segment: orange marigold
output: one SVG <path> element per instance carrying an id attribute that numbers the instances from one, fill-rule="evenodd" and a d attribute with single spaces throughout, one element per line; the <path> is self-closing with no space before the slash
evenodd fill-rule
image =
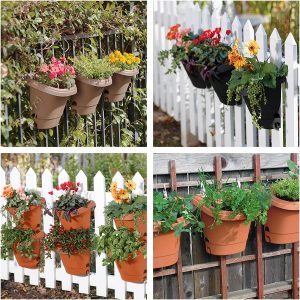
<path id="1" fill-rule="evenodd" d="M 11 198 L 14 194 L 14 193 L 13 189 L 11 185 L 6 185 L 5 187 L 4 185 L 3 192 L 2 196 L 6 198 Z"/>

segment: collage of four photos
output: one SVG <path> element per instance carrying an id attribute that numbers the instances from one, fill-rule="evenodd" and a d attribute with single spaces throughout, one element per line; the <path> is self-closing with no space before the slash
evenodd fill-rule
<path id="1" fill-rule="evenodd" d="M 4 1 L 1 5 L 1 172 L 0 189 L 1 223 L 1 299 L 299 299 L 299 168 L 300 124 L 299 1 L 167 0 Z"/>

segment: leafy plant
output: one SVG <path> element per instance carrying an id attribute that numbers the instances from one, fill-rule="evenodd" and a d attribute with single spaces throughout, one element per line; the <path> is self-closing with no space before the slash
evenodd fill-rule
<path id="1" fill-rule="evenodd" d="M 211 226 L 222 224 L 220 214 L 222 210 L 231 211 L 229 218 L 231 219 L 235 218 L 238 214 L 242 214 L 246 217 L 245 224 L 255 221 L 259 221 L 261 224 L 265 224 L 267 220 L 267 212 L 271 204 L 271 192 L 266 186 L 261 183 L 255 183 L 251 186 L 248 184 L 240 188 L 237 183 L 226 185 L 219 189 L 216 180 L 209 184 L 206 180 L 211 179 L 202 172 L 199 172 L 199 186 L 205 190 L 203 200 L 199 204 L 200 211 L 203 205 L 211 209 L 214 217 L 214 222 Z"/>
<path id="2" fill-rule="evenodd" d="M 94 239 L 95 247 L 99 255 L 104 251 L 108 256 L 102 260 L 104 266 L 108 265 L 109 266 L 113 265 L 114 261 L 126 261 L 131 258 L 136 258 L 138 251 L 142 251 L 145 256 L 146 252 L 146 248 L 144 242 L 140 238 L 140 234 L 136 231 L 130 231 L 125 227 L 120 227 L 116 229 L 109 225 L 103 225 L 99 227 L 99 235 L 95 236 Z"/>
<path id="3" fill-rule="evenodd" d="M 200 214 L 199 210 L 195 210 L 192 204 L 192 195 L 189 195 L 185 198 L 180 197 L 174 192 L 170 193 L 168 197 L 164 197 L 163 193 L 159 192 L 154 192 L 153 215 L 153 220 L 155 223 L 159 222 L 159 226 L 157 226 L 158 232 L 162 232 L 164 233 L 174 229 L 175 235 L 180 235 L 181 232 L 189 232 L 192 227 L 194 231 L 201 232 L 204 227 L 204 224 L 201 220 Z M 184 217 L 184 222 L 178 223 L 175 227 L 174 225 L 177 221 L 177 217 Z M 190 224 L 189 228 L 185 228 L 185 224 Z"/>
<path id="4" fill-rule="evenodd" d="M 76 230 L 74 229 L 66 231 L 64 229 L 61 225 L 51 225 L 50 231 L 45 237 L 43 242 L 44 244 L 44 248 L 46 256 L 51 258 L 51 251 L 60 251 L 69 255 L 69 256 L 75 254 L 81 253 L 87 250 L 93 251 L 94 247 L 93 243 L 94 235 L 90 230 L 80 229 Z"/>
<path id="5" fill-rule="evenodd" d="M 282 199 L 289 201 L 299 201 L 299 167 L 292 161 L 290 160 L 286 163 L 288 164 L 289 172 L 289 177 L 281 180 L 276 181 L 276 182 L 271 185 L 271 190 L 274 195 Z"/>
<path id="6" fill-rule="evenodd" d="M 117 69 L 121 70 L 119 71 L 128 70 L 132 70 L 137 68 L 140 62 L 140 58 L 135 56 L 131 53 L 124 52 L 123 54 L 118 50 L 116 50 L 110 54 L 109 57 L 109 63 Z"/>

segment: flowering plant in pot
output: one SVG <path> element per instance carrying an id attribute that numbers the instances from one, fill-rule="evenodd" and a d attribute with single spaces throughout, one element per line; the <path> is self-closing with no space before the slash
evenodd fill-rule
<path id="1" fill-rule="evenodd" d="M 1 258 L 5 259 L 11 256 L 11 252 L 14 254 L 18 263 L 21 267 L 30 268 L 37 268 L 40 263 L 40 253 L 41 245 L 40 240 L 43 238 L 44 234 L 41 230 L 36 232 L 32 229 L 25 229 L 14 227 L 9 222 L 2 225 L 1 230 Z"/>
<path id="2" fill-rule="evenodd" d="M 103 265 L 112 265 L 115 261 L 121 276 L 124 281 L 135 282 L 144 282 L 146 278 L 147 266 L 145 257 L 146 255 L 146 243 L 141 237 L 140 233 L 136 231 L 132 231 L 127 228 L 122 226 L 115 229 L 110 225 L 103 225 L 99 227 L 99 235 L 96 235 L 94 239 L 95 243 L 95 247 L 99 255 L 103 252 L 105 252 L 107 256 L 102 261 Z"/>
<path id="3" fill-rule="evenodd" d="M 59 59 L 52 57 L 50 64 L 43 63 L 37 66 L 34 74 L 30 74 L 31 79 L 28 80 L 28 85 L 30 88 L 30 102 L 33 114 L 35 115 L 35 122 L 38 129 L 46 129 L 54 127 L 58 125 L 69 96 L 76 94 L 77 90 L 75 83 L 75 71 L 73 67 L 68 64 L 67 60 L 63 56 Z"/>
<path id="4" fill-rule="evenodd" d="M 83 55 L 77 56 L 73 59 L 73 64 L 77 74 L 76 81 L 77 89 L 78 91 L 76 95 L 72 96 L 72 107 L 78 114 L 83 115 L 87 115 L 95 112 L 98 103 L 105 87 L 112 84 L 112 75 L 119 69 L 111 64 L 110 64 L 107 58 L 99 59 L 96 54 L 92 53 Z"/>
<path id="5" fill-rule="evenodd" d="M 78 193 L 80 187 L 80 183 L 75 184 L 75 182 L 68 181 L 70 182 L 65 182 L 57 186 L 54 190 L 59 194 L 57 195 L 58 199 L 54 202 L 53 209 L 54 214 L 57 215 L 62 225 L 66 230 L 75 229 L 89 229 L 91 221 L 91 211 L 95 206 L 95 202 L 84 198 Z M 54 191 L 52 191 L 48 193 L 53 196 Z"/>
<path id="6" fill-rule="evenodd" d="M 267 220 L 267 214 L 271 201 L 271 191 L 261 183 L 255 183 L 251 186 L 246 184 L 244 187 L 239 187 L 237 183 L 228 184 L 220 189 L 217 182 L 208 183 L 207 180 L 211 179 L 202 172 L 199 175 L 200 186 L 204 189 L 205 195 L 196 195 L 192 202 L 201 210 L 201 218 L 205 225 L 204 231 L 206 251 L 211 254 L 218 255 L 226 255 L 238 253 L 245 250 L 251 222 L 256 221 L 265 224 Z"/>
<path id="7" fill-rule="evenodd" d="M 128 180 L 125 184 L 126 188 L 125 189 L 117 187 L 117 183 L 114 181 L 111 185 L 111 193 L 114 201 L 111 201 L 105 208 L 104 212 L 108 222 L 114 220 L 117 227 L 126 226 L 130 231 L 135 230 L 139 231 L 142 237 L 146 235 L 147 229 L 147 200 L 146 196 L 136 195 L 132 192 L 136 189 L 136 184 L 132 180 Z"/>
<path id="8" fill-rule="evenodd" d="M 265 237 L 266 241 L 276 244 L 282 244 L 298 242 L 299 240 L 299 167 L 292 161 L 290 160 L 287 162 L 289 170 L 289 176 L 284 179 L 278 180 L 271 185 L 271 190 L 273 195 L 272 200 L 272 205 L 268 213 L 268 219 L 265 225 Z"/>
<path id="9" fill-rule="evenodd" d="M 45 198 L 41 197 L 39 192 L 35 190 L 26 190 L 22 187 L 15 189 L 10 185 L 6 185 L 3 190 L 2 196 L 6 199 L 6 204 L 2 207 L 2 211 L 8 211 L 13 218 L 14 222 L 17 226 L 21 228 L 26 229 L 32 228 L 34 230 L 40 230 L 41 222 L 42 209 L 45 208 Z"/>
<path id="10" fill-rule="evenodd" d="M 192 202 L 192 196 L 188 196 L 184 198 L 180 197 L 174 192 L 165 197 L 163 193 L 159 192 L 154 192 L 153 214 L 154 246 L 153 254 L 154 256 L 154 268 L 159 268 L 169 266 L 174 264 L 178 261 L 180 242 L 180 236 L 182 232 L 189 232 L 193 227 L 194 231 L 201 232 L 205 224 L 200 220 L 200 212 L 194 209 Z"/>
<path id="11" fill-rule="evenodd" d="M 288 72 L 288 67 L 283 63 L 279 68 L 273 63 L 267 61 L 259 62 L 257 55 L 260 48 L 256 41 L 253 40 L 246 44 L 245 49 L 250 56 L 251 57 L 244 57 L 238 47 L 240 41 L 236 40 L 235 44 L 231 51 L 229 51 L 228 56 L 229 61 L 235 68 L 228 83 L 227 97 L 229 101 L 233 101 L 240 102 L 242 97 L 244 99 L 249 110 L 252 115 L 252 119 L 257 128 L 265 128 L 267 129 L 280 128 L 280 116 L 278 113 L 281 103 L 281 85 L 286 79 Z"/>
<path id="12" fill-rule="evenodd" d="M 82 229 L 78 229 L 66 230 L 60 225 L 52 225 L 48 234 L 45 235 L 44 243 L 44 247 L 46 256 L 51 258 L 51 252 L 54 251 L 58 252 L 66 270 L 66 272 L 72 275 L 87 275 L 90 271 L 90 254 L 94 247 L 93 243 L 94 235 L 90 230 Z"/>
<path id="13" fill-rule="evenodd" d="M 116 50 L 110 54 L 108 59 L 110 64 L 117 69 L 112 78 L 112 84 L 106 88 L 106 99 L 111 102 L 115 102 L 122 101 L 124 97 L 129 85 L 131 81 L 131 78 L 139 73 L 138 66 L 140 62 L 140 58 L 133 55 L 133 54 L 125 52 L 123 54 L 118 50 Z"/>

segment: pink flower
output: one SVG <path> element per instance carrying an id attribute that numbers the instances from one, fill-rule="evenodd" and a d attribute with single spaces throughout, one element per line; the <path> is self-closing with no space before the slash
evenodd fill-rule
<path id="1" fill-rule="evenodd" d="M 48 67 L 47 64 L 43 64 L 41 70 L 44 74 L 45 73 L 48 71 Z"/>
<path id="2" fill-rule="evenodd" d="M 69 66 L 69 70 L 73 76 L 74 74 L 75 76 L 75 69 L 71 66 L 70 68 Z"/>
<path id="3" fill-rule="evenodd" d="M 53 79 L 57 76 L 56 75 L 54 72 L 50 72 L 49 79 Z"/>
<path id="4" fill-rule="evenodd" d="M 52 57 L 51 60 L 52 63 L 54 63 L 58 60 L 54 57 Z"/>
<path id="5" fill-rule="evenodd" d="M 226 35 L 230 35 L 231 34 L 231 30 L 226 30 Z"/>

